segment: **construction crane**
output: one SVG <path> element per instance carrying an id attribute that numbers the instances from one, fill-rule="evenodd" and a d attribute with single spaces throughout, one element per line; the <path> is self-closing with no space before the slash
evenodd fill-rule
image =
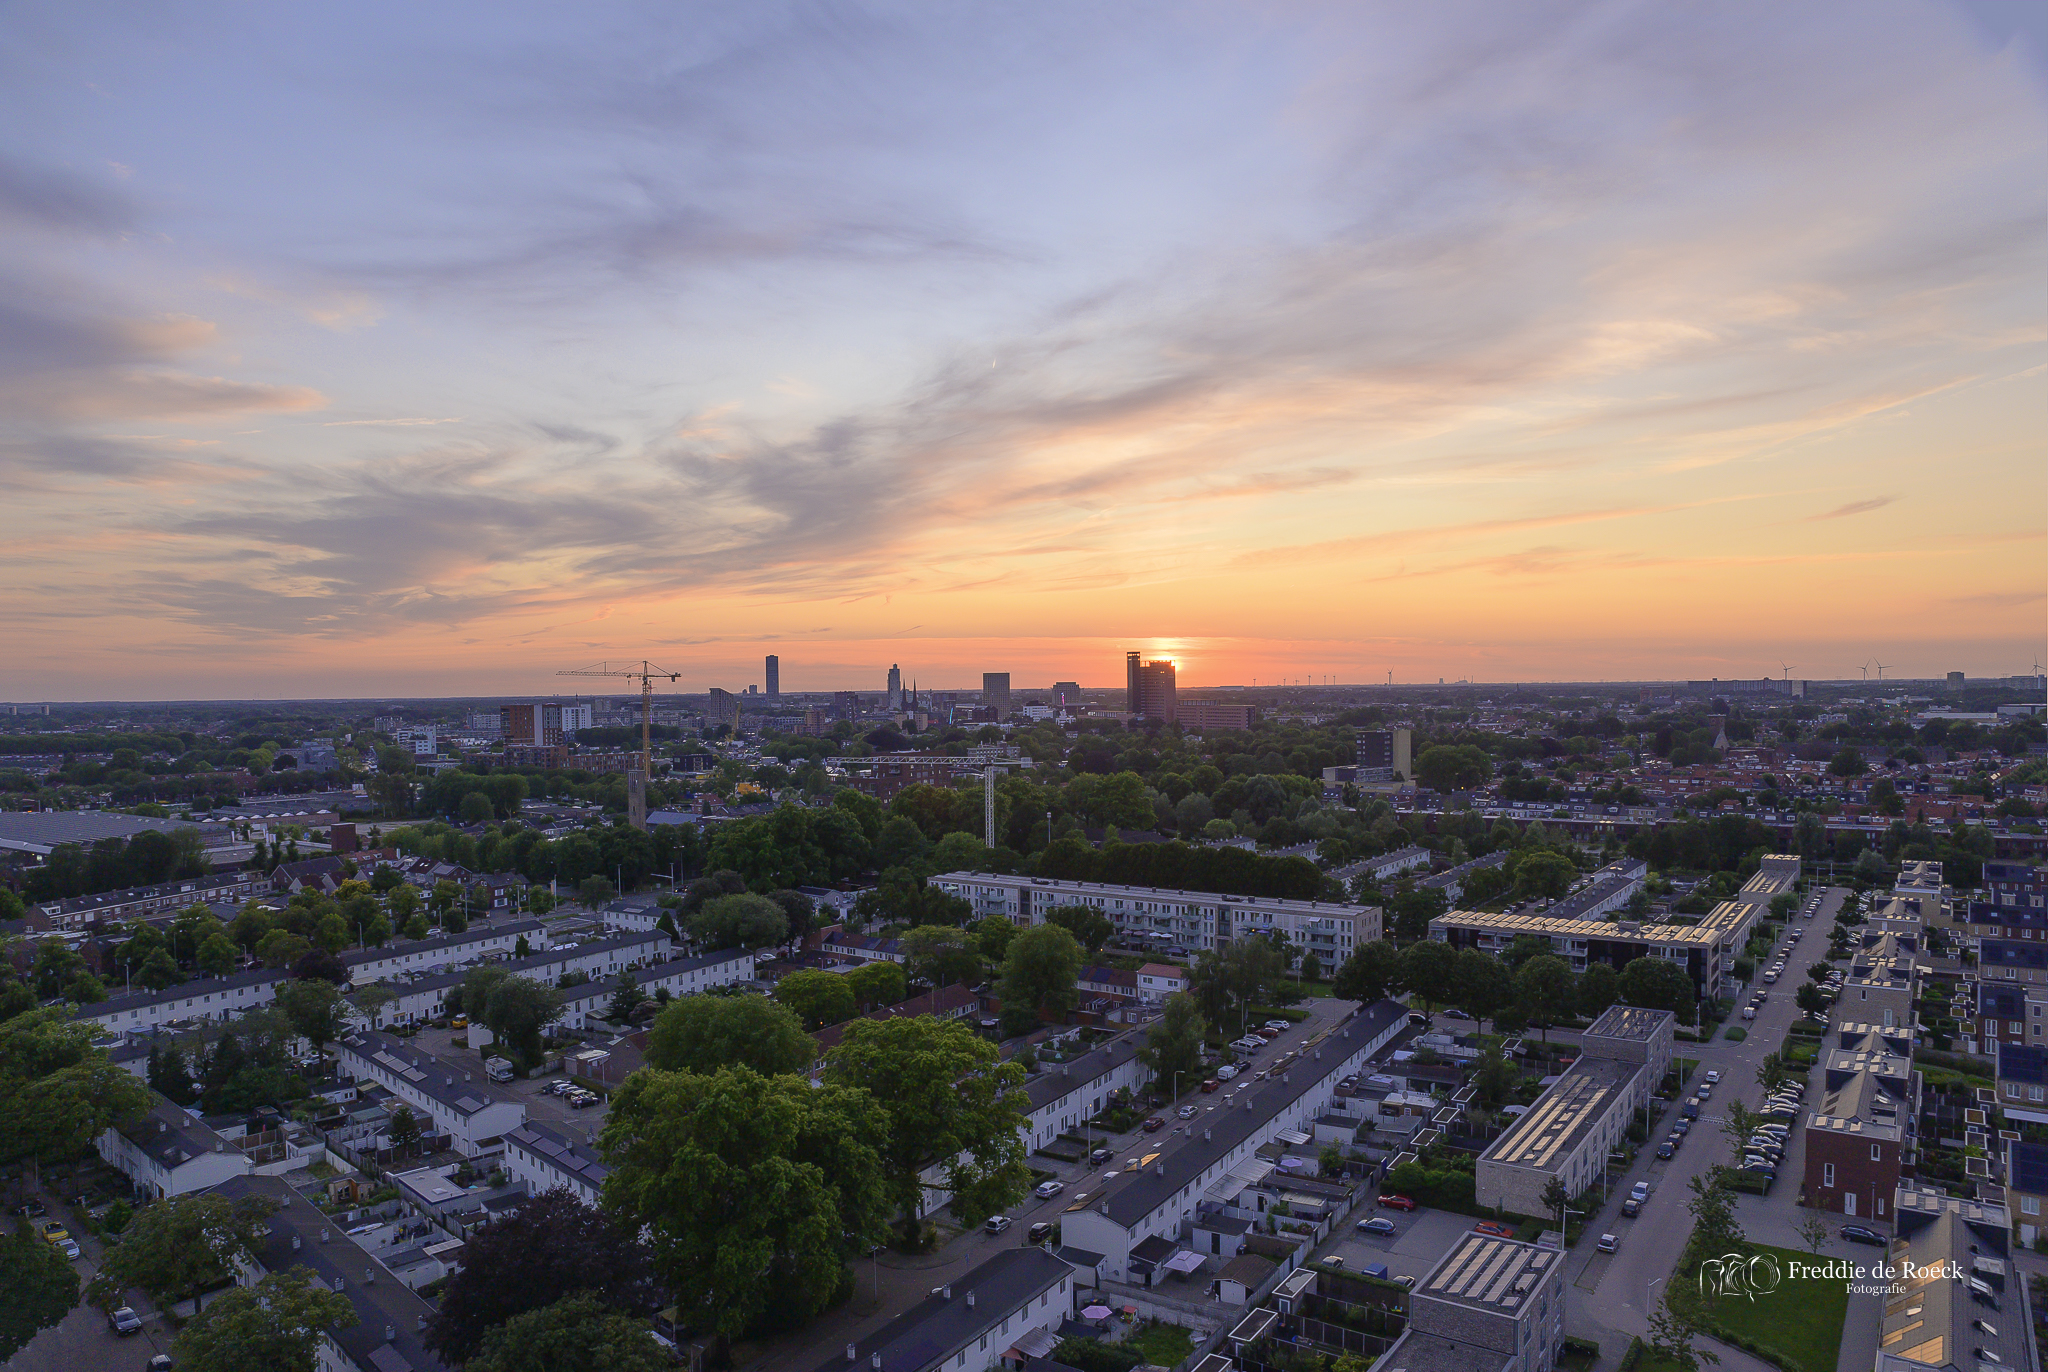
<path id="1" fill-rule="evenodd" d="M 645 780 L 651 780 L 651 723 L 653 683 L 656 679 L 664 679 L 672 683 L 678 679 L 680 674 L 667 672 L 643 660 L 636 665 L 628 663 L 616 668 L 608 661 L 579 669 L 558 671 L 557 675 L 636 678 L 641 682 L 642 720 L 641 777 Z"/>

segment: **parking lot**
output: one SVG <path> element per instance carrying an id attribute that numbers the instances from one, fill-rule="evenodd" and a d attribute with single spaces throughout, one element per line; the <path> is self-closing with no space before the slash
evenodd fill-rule
<path id="1" fill-rule="evenodd" d="M 1341 1259 L 1346 1267 L 1357 1271 L 1374 1264 L 1384 1264 L 1392 1277 L 1406 1276 L 1419 1280 L 1440 1260 L 1460 1236 L 1470 1231 L 1477 1221 L 1471 1216 L 1425 1208 L 1410 1213 L 1388 1208 L 1361 1208 L 1353 1220 L 1347 1222 L 1342 1237 L 1334 1238 L 1321 1255 Z M 1355 1224 L 1373 1218 L 1386 1218 L 1396 1225 L 1392 1235 L 1359 1233 Z"/>
<path id="2" fill-rule="evenodd" d="M 509 1091 L 525 1102 L 529 1118 L 572 1130 L 580 1135 L 591 1136 L 601 1127 L 608 1108 L 606 1101 L 583 1109 L 573 1109 L 563 1097 L 547 1094 L 546 1086 L 566 1073 L 539 1073 L 529 1079 L 495 1083 L 500 1089 Z M 421 1030 L 412 1042 L 415 1048 L 428 1053 L 459 1071 L 471 1072 L 482 1078 L 484 1053 L 476 1049 L 454 1046 L 453 1040 L 464 1036 L 466 1031 L 428 1027 Z"/>

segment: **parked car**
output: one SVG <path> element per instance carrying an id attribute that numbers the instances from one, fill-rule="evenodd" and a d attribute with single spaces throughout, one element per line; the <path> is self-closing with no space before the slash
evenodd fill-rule
<path id="1" fill-rule="evenodd" d="M 1288 1021 L 1276 1019 L 1267 1021 L 1264 1027 L 1270 1029 L 1283 1032 L 1292 1027 L 1292 1023 Z"/>
<path id="2" fill-rule="evenodd" d="M 1113 1156 L 1113 1150 L 1106 1148 L 1097 1148 L 1090 1153 L 1089 1160 L 1092 1165 L 1101 1165 L 1109 1161 Z"/>
<path id="3" fill-rule="evenodd" d="M 1656 1151 L 1656 1156 L 1660 1159 L 1671 1159 L 1675 1154 L 1676 1149 L 1674 1143 L 1667 1139 L 1659 1144 Z"/>
<path id="4" fill-rule="evenodd" d="M 1001 1215 L 993 1215 L 987 1219 L 984 1226 L 985 1232 L 991 1235 L 1000 1235 L 1013 1225 L 1013 1220 L 1009 1217 Z"/>
<path id="5" fill-rule="evenodd" d="M 1650 1183 L 1645 1180 L 1639 1180 L 1631 1186 L 1630 1193 L 1631 1198 L 1641 1201 L 1645 1201 L 1650 1193 Z"/>
<path id="6" fill-rule="evenodd" d="M 1596 1251 L 1603 1253 L 1615 1253 L 1618 1248 L 1618 1235 L 1609 1233 L 1601 1236 L 1596 1246 Z"/>
<path id="7" fill-rule="evenodd" d="M 1483 1235 L 1506 1238 L 1513 1238 L 1516 1230 L 1511 1226 L 1489 1221 L 1484 1221 L 1474 1225 L 1473 1232 Z"/>
<path id="8" fill-rule="evenodd" d="M 166 1354 L 155 1354 L 145 1366 L 145 1372 L 172 1372 L 174 1364 L 170 1356 Z"/>
<path id="9" fill-rule="evenodd" d="M 1418 1208 L 1417 1201 L 1400 1194 L 1380 1194 L 1377 1199 L 1377 1204 L 1383 1207 L 1413 1212 Z"/>
<path id="10" fill-rule="evenodd" d="M 1700 1112 L 1697 1103 L 1689 1102 L 1682 1107 L 1680 1114 L 1682 1119 L 1689 1121 L 1698 1119 Z"/>
<path id="11" fill-rule="evenodd" d="M 1415 1283 L 1415 1279 L 1412 1275 L 1404 1274 L 1398 1274 L 1391 1279 L 1398 1285 L 1404 1288 L 1412 1288 Z"/>
<path id="12" fill-rule="evenodd" d="M 1710 1069 L 1705 1074 L 1705 1082 L 1710 1085 L 1719 1083 L 1720 1079 L 1720 1074 L 1718 1070 Z"/>
<path id="13" fill-rule="evenodd" d="M 58 1220 L 45 1220 L 38 1225 L 38 1231 L 43 1238 L 53 1244 L 70 1237 L 68 1229 Z"/>
<path id="14" fill-rule="evenodd" d="M 1753 1004 L 1744 1007 L 1741 1012 L 1741 1018 L 1745 1020 L 1754 1020 L 1757 1016 L 1757 1007 Z"/>
<path id="15" fill-rule="evenodd" d="M 568 1102 L 571 1108 L 580 1110 L 600 1103 L 599 1097 L 592 1093 L 586 1091 L 578 1094 L 573 1094 L 568 1097 Z"/>
<path id="16" fill-rule="evenodd" d="M 1049 1198 L 1060 1194 L 1064 1189 L 1064 1183 L 1057 1180 L 1049 1180 L 1039 1184 L 1034 1190 L 1034 1194 L 1041 1198 Z"/>
<path id="17" fill-rule="evenodd" d="M 1640 1214 L 1642 1203 L 1638 1198 L 1631 1196 L 1623 1201 L 1620 1212 L 1623 1216 L 1633 1218 Z"/>
<path id="18" fill-rule="evenodd" d="M 1216 1077 L 1218 1081 L 1229 1081 L 1239 1074 L 1240 1068 L 1234 1064 L 1225 1064 L 1217 1069 Z"/>
<path id="19" fill-rule="evenodd" d="M 76 1240 L 69 1237 L 56 1241 L 56 1246 L 68 1260 L 75 1261 L 81 1257 L 81 1250 Z"/>
<path id="20" fill-rule="evenodd" d="M 1207 1079 L 1203 1082 L 1200 1089 L 1202 1093 L 1213 1093 L 1220 1089 L 1221 1079 L 1219 1072 L 1219 1077 Z"/>
<path id="21" fill-rule="evenodd" d="M 1693 1124 L 1693 1120 L 1681 1118 L 1673 1123 L 1672 1134 L 1677 1137 L 1682 1138 L 1688 1134 Z"/>
<path id="22" fill-rule="evenodd" d="M 132 1308 L 124 1305 L 107 1314 L 108 1325 L 118 1336 L 127 1337 L 139 1333 L 143 1327 L 143 1320 Z"/>
<path id="23" fill-rule="evenodd" d="M 1197 1107 L 1193 1105 L 1183 1105 L 1176 1111 L 1177 1118 L 1184 1120 L 1193 1119 L 1198 1113 Z"/>
<path id="24" fill-rule="evenodd" d="M 1165 1121 L 1162 1117 L 1154 1116 L 1146 1119 L 1141 1126 L 1142 1130 L 1149 1133 L 1158 1131 L 1164 1127 Z"/>
<path id="25" fill-rule="evenodd" d="M 1426 1027 L 1430 1022 L 1429 1015 L 1419 1012 L 1410 1012 L 1407 1017 L 1409 1025 Z"/>
<path id="26" fill-rule="evenodd" d="M 1876 1246 L 1888 1246 L 1888 1239 L 1880 1233 L 1870 1228 L 1858 1225 L 1845 1225 L 1841 1231 L 1841 1237 L 1848 1241 Z"/>
<path id="27" fill-rule="evenodd" d="M 1050 1222 L 1041 1221 L 1033 1224 L 1027 1232 L 1027 1242 L 1034 1245 L 1043 1243 L 1052 1235 L 1055 1226 Z"/>
<path id="28" fill-rule="evenodd" d="M 1397 1232 L 1397 1227 L 1393 1221 L 1383 1216 L 1375 1216 L 1357 1222 L 1356 1228 L 1359 1233 L 1384 1234 L 1390 1235 Z"/>

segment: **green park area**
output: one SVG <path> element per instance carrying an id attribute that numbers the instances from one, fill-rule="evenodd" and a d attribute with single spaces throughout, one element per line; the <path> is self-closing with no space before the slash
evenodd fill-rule
<path id="1" fill-rule="evenodd" d="M 1847 1283 L 1842 1278 L 1792 1277 L 1794 1262 L 1810 1267 L 1820 1260 L 1800 1250 L 1752 1244 L 1750 1252 L 1775 1259 L 1783 1278 L 1773 1290 L 1751 1295 L 1725 1295 L 1708 1302 L 1699 1298 L 1698 1268 L 1694 1266 L 1679 1290 L 1698 1311 L 1701 1327 L 1710 1335 L 1767 1358 L 1790 1372 L 1835 1372 L 1848 1300 Z M 1646 1351 L 1637 1372 L 1648 1372 L 1654 1360 Z"/>

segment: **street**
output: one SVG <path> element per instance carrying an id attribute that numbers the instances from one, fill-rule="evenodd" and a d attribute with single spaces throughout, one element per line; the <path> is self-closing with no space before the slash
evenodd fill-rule
<path id="1" fill-rule="evenodd" d="M 127 1303 L 145 1318 L 141 1333 L 124 1338 L 113 1333 L 99 1309 L 83 1302 L 56 1325 L 43 1330 L 7 1363 L 8 1372 L 122 1372 L 144 1368 L 152 1355 L 168 1352 L 173 1335 L 140 1292 L 129 1292 Z M 35 1193 L 49 1209 L 49 1217 L 65 1222 L 81 1249 L 81 1259 L 71 1264 L 80 1276 L 81 1295 L 98 1270 L 101 1246 L 96 1238 L 71 1224 L 71 1216 L 48 1193 Z M 17 1216 L 11 1218 L 15 1224 L 25 1223 Z"/>

